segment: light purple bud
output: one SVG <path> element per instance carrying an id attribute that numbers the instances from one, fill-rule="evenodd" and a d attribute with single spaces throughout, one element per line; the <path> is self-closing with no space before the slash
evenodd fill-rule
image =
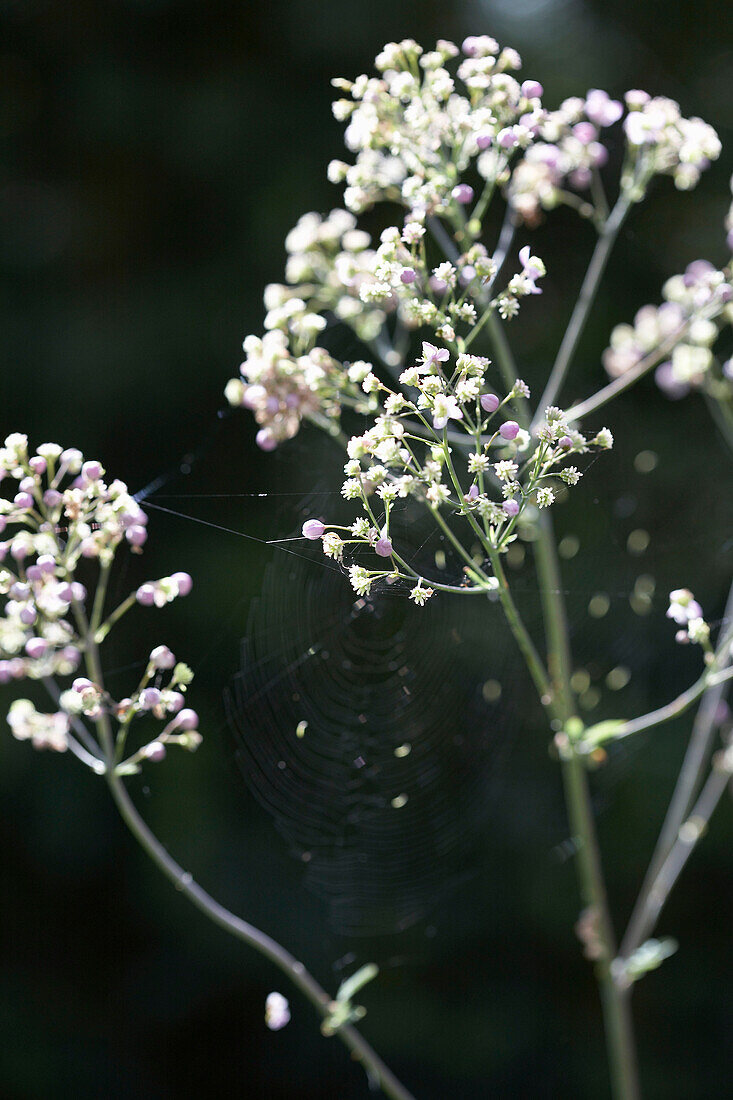
<path id="1" fill-rule="evenodd" d="M 14 679 L 19 680 L 24 678 L 26 674 L 26 662 L 20 658 L 13 658 L 8 663 L 11 676 Z"/>
<path id="2" fill-rule="evenodd" d="M 166 747 L 161 741 L 154 741 L 147 745 L 144 751 L 145 758 L 153 763 L 161 762 L 166 758 Z"/>
<path id="3" fill-rule="evenodd" d="M 86 589 L 82 583 L 74 581 L 71 586 L 72 598 L 79 603 L 85 600 L 87 593 Z"/>
<path id="4" fill-rule="evenodd" d="M 37 620 L 37 612 L 33 606 L 27 606 L 22 609 L 19 614 L 19 618 L 23 625 L 30 626 Z"/>
<path id="5" fill-rule="evenodd" d="M 97 461 L 88 461 L 83 464 L 81 473 L 83 478 L 88 481 L 94 481 L 99 479 L 102 475 L 102 465 Z"/>
<path id="6" fill-rule="evenodd" d="M 655 372 L 655 382 L 668 398 L 672 400 L 678 400 L 684 398 L 690 391 L 690 386 L 685 382 L 679 380 L 675 377 L 672 363 L 668 361 L 658 366 Z"/>
<path id="7" fill-rule="evenodd" d="M 41 475 L 46 471 L 47 465 L 46 460 L 41 456 L 33 456 L 29 461 L 29 465 L 35 474 Z"/>
<path id="8" fill-rule="evenodd" d="M 36 481 L 35 478 L 29 476 L 21 479 L 19 483 L 19 489 L 24 492 L 32 493 L 36 485 Z"/>
<path id="9" fill-rule="evenodd" d="M 149 710 L 159 705 L 161 700 L 161 694 L 159 690 L 155 688 L 146 688 L 140 693 L 139 700 L 139 704 L 142 709 Z"/>
<path id="10" fill-rule="evenodd" d="M 573 444 L 572 438 L 566 435 L 559 439 L 558 444 L 559 447 L 565 450 L 572 448 Z"/>
<path id="11" fill-rule="evenodd" d="M 502 506 L 503 511 L 507 517 L 513 517 L 517 516 L 520 510 L 519 503 L 513 499 L 509 499 L 504 502 Z"/>
<path id="12" fill-rule="evenodd" d="M 477 36 L 467 36 L 462 43 L 462 50 L 465 55 L 471 57 L 475 56 L 478 52 L 479 48 L 479 41 Z"/>
<path id="13" fill-rule="evenodd" d="M 31 590 L 30 586 L 23 582 L 19 581 L 12 584 L 9 591 L 9 594 L 13 600 L 21 601 L 29 598 L 31 594 Z"/>
<path id="14" fill-rule="evenodd" d="M 733 251 L 733 227 L 727 234 L 726 240 L 728 249 L 729 248 L 732 253 Z"/>
<path id="15" fill-rule="evenodd" d="M 476 136 L 476 142 L 479 150 L 483 151 L 489 147 L 493 141 L 493 135 L 489 132 L 484 131 Z"/>
<path id="16" fill-rule="evenodd" d="M 517 139 L 512 129 L 507 128 L 499 132 L 497 140 L 501 147 L 508 150 L 514 147 L 517 143 Z"/>
<path id="17" fill-rule="evenodd" d="M 493 413 L 498 409 L 500 402 L 498 397 L 492 393 L 486 393 L 481 395 L 480 399 L 480 403 L 483 410 L 488 413 Z"/>
<path id="18" fill-rule="evenodd" d="M 79 677 L 74 680 L 72 684 L 72 689 L 80 694 L 84 691 L 94 686 L 92 682 L 86 677 Z"/>
<path id="19" fill-rule="evenodd" d="M 145 583 L 139 587 L 136 593 L 136 601 L 143 606 L 152 606 L 155 601 L 155 589 L 153 584 L 149 583 Z"/>
<path id="20" fill-rule="evenodd" d="M 535 80 L 525 80 L 521 86 L 521 93 L 527 98 L 540 98 L 543 94 L 544 90 L 542 84 Z"/>
<path id="21" fill-rule="evenodd" d="M 7 683 L 12 677 L 10 666 L 10 662 L 6 660 L 0 660 L 0 683 Z"/>
<path id="22" fill-rule="evenodd" d="M 161 645 L 153 649 L 150 655 L 150 661 L 157 669 L 162 670 L 172 669 L 176 663 L 176 659 L 174 655 L 168 647 Z"/>
<path id="23" fill-rule="evenodd" d="M 26 572 L 26 576 L 29 581 L 36 582 L 41 580 L 43 576 L 43 573 L 41 569 L 36 563 L 27 567 Z"/>
<path id="24" fill-rule="evenodd" d="M 271 452 L 277 447 L 277 441 L 272 431 L 266 427 L 257 432 L 256 437 L 256 443 L 259 448 L 266 452 Z"/>
<path id="25" fill-rule="evenodd" d="M 470 487 L 465 497 L 469 500 L 474 500 L 480 495 L 478 486 L 474 482 Z"/>
<path id="26" fill-rule="evenodd" d="M 171 580 L 173 580 L 177 587 L 179 596 L 185 597 L 191 592 L 193 584 L 191 576 L 185 572 L 177 572 L 172 575 Z"/>
<path id="27" fill-rule="evenodd" d="M 22 543 L 12 543 L 10 549 L 12 558 L 17 561 L 21 561 L 28 555 L 27 547 Z"/>
<path id="28" fill-rule="evenodd" d="M 132 546 L 143 546 L 147 539 L 147 532 L 145 528 L 141 526 L 135 525 L 127 529 L 125 537 Z"/>
<path id="29" fill-rule="evenodd" d="M 48 644 L 45 639 L 39 638 L 30 638 L 25 645 L 25 650 L 28 656 L 32 659 L 37 659 L 42 657 L 48 649 Z"/>
<path id="30" fill-rule="evenodd" d="M 517 437 L 519 430 L 519 426 L 517 422 L 513 421 L 507 421 L 500 426 L 499 433 L 505 440 L 513 440 Z"/>
<path id="31" fill-rule="evenodd" d="M 185 701 L 183 694 L 179 692 L 169 692 L 166 697 L 166 708 L 170 713 L 177 714 L 182 708 Z"/>
<path id="32" fill-rule="evenodd" d="M 23 510 L 32 508 L 33 504 L 33 498 L 28 492 L 20 492 L 15 496 L 14 501 L 15 506 Z"/>
<path id="33" fill-rule="evenodd" d="M 375 553 L 379 556 L 385 558 L 390 557 L 393 551 L 392 541 L 386 536 L 382 536 L 375 544 Z"/>
<path id="34" fill-rule="evenodd" d="M 78 665 L 81 655 L 79 650 L 73 646 L 66 646 L 61 652 L 63 659 L 74 668 Z"/>
<path id="35" fill-rule="evenodd" d="M 51 574 L 55 572 L 56 563 L 54 558 L 52 555 L 46 554 L 38 557 L 37 564 L 43 573 Z"/>
<path id="36" fill-rule="evenodd" d="M 573 134 L 582 144 L 586 145 L 595 140 L 597 136 L 596 128 L 589 122 L 580 122 L 573 127 Z"/>
<path id="37" fill-rule="evenodd" d="M 198 714 L 191 709 L 185 709 L 180 711 L 174 720 L 174 724 L 175 728 L 187 730 L 192 730 L 197 729 L 199 722 Z"/>
<path id="38" fill-rule="evenodd" d="M 473 188 L 467 184 L 459 184 L 453 188 L 451 193 L 454 200 L 461 205 L 468 205 L 473 201 L 474 195 Z"/>
<path id="39" fill-rule="evenodd" d="M 448 288 L 448 284 L 434 275 L 429 278 L 429 286 L 431 291 L 436 295 L 444 295 Z"/>
<path id="40" fill-rule="evenodd" d="M 309 519 L 302 525 L 302 535 L 307 539 L 315 541 L 322 537 L 326 529 L 324 524 L 319 520 L 313 519 Z"/>
<path id="41" fill-rule="evenodd" d="M 403 269 L 400 275 L 400 279 L 403 284 L 409 285 L 415 282 L 417 276 L 414 269 L 409 267 Z"/>
<path id="42" fill-rule="evenodd" d="M 459 274 L 460 283 L 465 286 L 471 283 L 476 278 L 476 270 L 472 265 L 468 264 L 462 268 Z"/>
<path id="43" fill-rule="evenodd" d="M 43 499 L 46 506 L 52 508 L 60 504 L 63 498 L 61 493 L 54 489 L 48 489 L 44 492 Z"/>

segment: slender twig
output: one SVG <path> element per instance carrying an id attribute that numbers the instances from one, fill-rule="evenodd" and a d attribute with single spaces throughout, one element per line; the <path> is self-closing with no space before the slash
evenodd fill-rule
<path id="1" fill-rule="evenodd" d="M 621 227 L 632 205 L 623 191 L 601 231 L 587 270 L 574 308 L 549 378 L 539 403 L 537 417 L 541 416 L 546 406 L 554 404 L 560 392 L 586 323 L 608 260 Z"/>
<path id="2" fill-rule="evenodd" d="M 703 835 L 717 805 L 730 782 L 731 772 L 722 765 L 713 767 L 689 816 L 679 827 L 675 841 L 660 865 L 644 896 L 643 904 L 626 936 L 620 953 L 617 982 L 623 986 L 625 979 L 623 964 L 652 933 L 662 910 L 673 888 L 694 848 Z"/>
<path id="3" fill-rule="evenodd" d="M 585 400 L 571 407 L 565 415 L 569 423 L 577 422 L 590 413 L 602 407 L 634 384 L 660 362 L 684 336 L 691 322 L 687 321 L 657 347 L 634 366 Z"/>
<path id="4" fill-rule="evenodd" d="M 214 923 L 273 962 L 311 1002 L 325 1019 L 330 1014 L 332 999 L 298 960 L 274 940 L 258 929 L 230 912 L 207 893 L 168 853 L 139 815 L 121 779 L 112 772 L 106 774 L 109 789 L 122 818 L 141 847 L 177 890 L 191 902 Z M 384 1094 L 394 1100 L 415 1100 L 357 1030 L 352 1025 L 344 1025 L 335 1032 L 364 1068 L 370 1079 L 378 1084 Z"/>
<path id="5" fill-rule="evenodd" d="M 690 739 L 665 819 L 653 855 L 621 945 L 621 956 L 626 959 L 642 942 L 646 919 L 645 915 L 649 898 L 661 868 L 678 838 L 680 829 L 688 815 L 707 763 L 715 734 L 717 712 L 727 689 L 727 681 L 720 681 L 706 687 L 693 727 Z M 729 592 L 724 614 L 724 623 L 733 617 L 733 583 Z"/>
<path id="6" fill-rule="evenodd" d="M 109 716 L 104 710 L 95 723 L 105 757 L 105 778 L 112 797 L 123 820 L 144 851 L 175 887 L 181 893 L 213 922 L 273 962 L 307 997 L 325 1019 L 331 1014 L 332 999 L 299 961 L 268 935 L 229 911 L 208 894 L 169 854 L 138 813 L 115 767 L 115 745 Z M 412 1094 L 404 1087 L 353 1025 L 347 1024 L 338 1028 L 335 1032 L 364 1068 L 371 1082 L 375 1082 L 390 1100 L 414 1100 Z M 85 659 L 88 675 L 102 689 L 103 679 L 98 647 L 91 628 L 88 632 Z"/>
<path id="7" fill-rule="evenodd" d="M 733 669 L 726 669 L 719 672 L 705 671 L 697 681 L 673 700 L 659 708 L 646 714 L 625 722 L 614 731 L 613 740 L 618 740 L 654 727 L 681 715 L 709 690 L 711 700 L 716 689 L 722 691 L 726 683 L 733 678 Z M 711 709 L 711 718 L 714 711 L 711 703 L 705 710 Z"/>

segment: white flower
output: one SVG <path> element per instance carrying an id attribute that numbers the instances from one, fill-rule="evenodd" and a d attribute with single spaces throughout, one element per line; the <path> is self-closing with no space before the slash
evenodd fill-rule
<path id="1" fill-rule="evenodd" d="M 433 425 L 436 431 L 445 427 L 449 419 L 455 419 L 459 420 L 463 419 L 463 413 L 455 397 L 444 394 L 438 394 L 435 398 L 433 404 Z"/>
<path id="2" fill-rule="evenodd" d="M 265 1007 L 265 1020 L 267 1027 L 273 1030 L 278 1030 L 284 1027 L 291 1019 L 288 1000 L 278 992 L 272 992 L 267 996 Z"/>

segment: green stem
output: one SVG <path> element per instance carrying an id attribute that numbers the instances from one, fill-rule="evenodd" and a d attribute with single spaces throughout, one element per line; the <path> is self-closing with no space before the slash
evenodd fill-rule
<path id="1" fill-rule="evenodd" d="M 138 813 L 119 775 L 115 773 L 115 745 L 109 715 L 103 711 L 96 724 L 99 737 L 107 762 L 105 778 L 112 797 L 123 820 L 144 851 L 175 887 L 181 893 L 213 922 L 270 960 L 302 991 L 325 1019 L 330 1014 L 332 999 L 300 962 L 269 936 L 230 912 L 207 893 L 169 854 Z M 350 1025 L 344 1025 L 335 1032 L 364 1068 L 371 1080 L 376 1081 L 384 1094 L 392 1100 L 415 1100 L 356 1029 Z M 85 658 L 90 678 L 102 688 L 103 681 L 98 648 L 90 628 Z"/>
<path id="2" fill-rule="evenodd" d="M 577 848 L 577 868 L 581 896 L 592 920 L 597 949 L 595 971 L 600 991 L 613 1093 L 617 1100 L 638 1100 L 639 1092 L 629 997 L 614 983 L 610 965 L 616 953 L 615 937 L 607 898 L 586 770 L 583 761 L 565 733 L 559 740 L 565 795 L 571 829 Z M 534 543 L 540 592 L 543 605 L 548 645 L 548 661 L 554 689 L 556 717 L 566 724 L 574 715 L 574 700 L 571 686 L 572 660 L 560 574 L 550 516 L 542 515 L 539 539 Z"/>

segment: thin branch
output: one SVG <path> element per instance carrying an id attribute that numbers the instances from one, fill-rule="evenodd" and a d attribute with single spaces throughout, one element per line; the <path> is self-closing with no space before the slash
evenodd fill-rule
<path id="1" fill-rule="evenodd" d="M 582 286 L 545 389 L 539 403 L 535 423 L 539 421 L 546 406 L 555 404 L 565 379 L 586 323 L 610 255 L 621 227 L 631 207 L 631 202 L 622 191 L 600 234 L 583 281 Z"/>
<path id="2" fill-rule="evenodd" d="M 646 913 L 649 897 L 661 868 L 678 838 L 680 829 L 688 815 L 707 763 L 715 735 L 716 715 L 727 690 L 727 679 L 707 686 L 695 719 L 690 739 L 665 819 L 648 869 L 621 945 L 621 956 L 626 959 L 643 940 L 643 929 L 646 924 Z M 733 583 L 729 592 L 724 614 L 724 623 L 733 617 Z M 723 655 L 727 664 L 731 657 Z"/>

